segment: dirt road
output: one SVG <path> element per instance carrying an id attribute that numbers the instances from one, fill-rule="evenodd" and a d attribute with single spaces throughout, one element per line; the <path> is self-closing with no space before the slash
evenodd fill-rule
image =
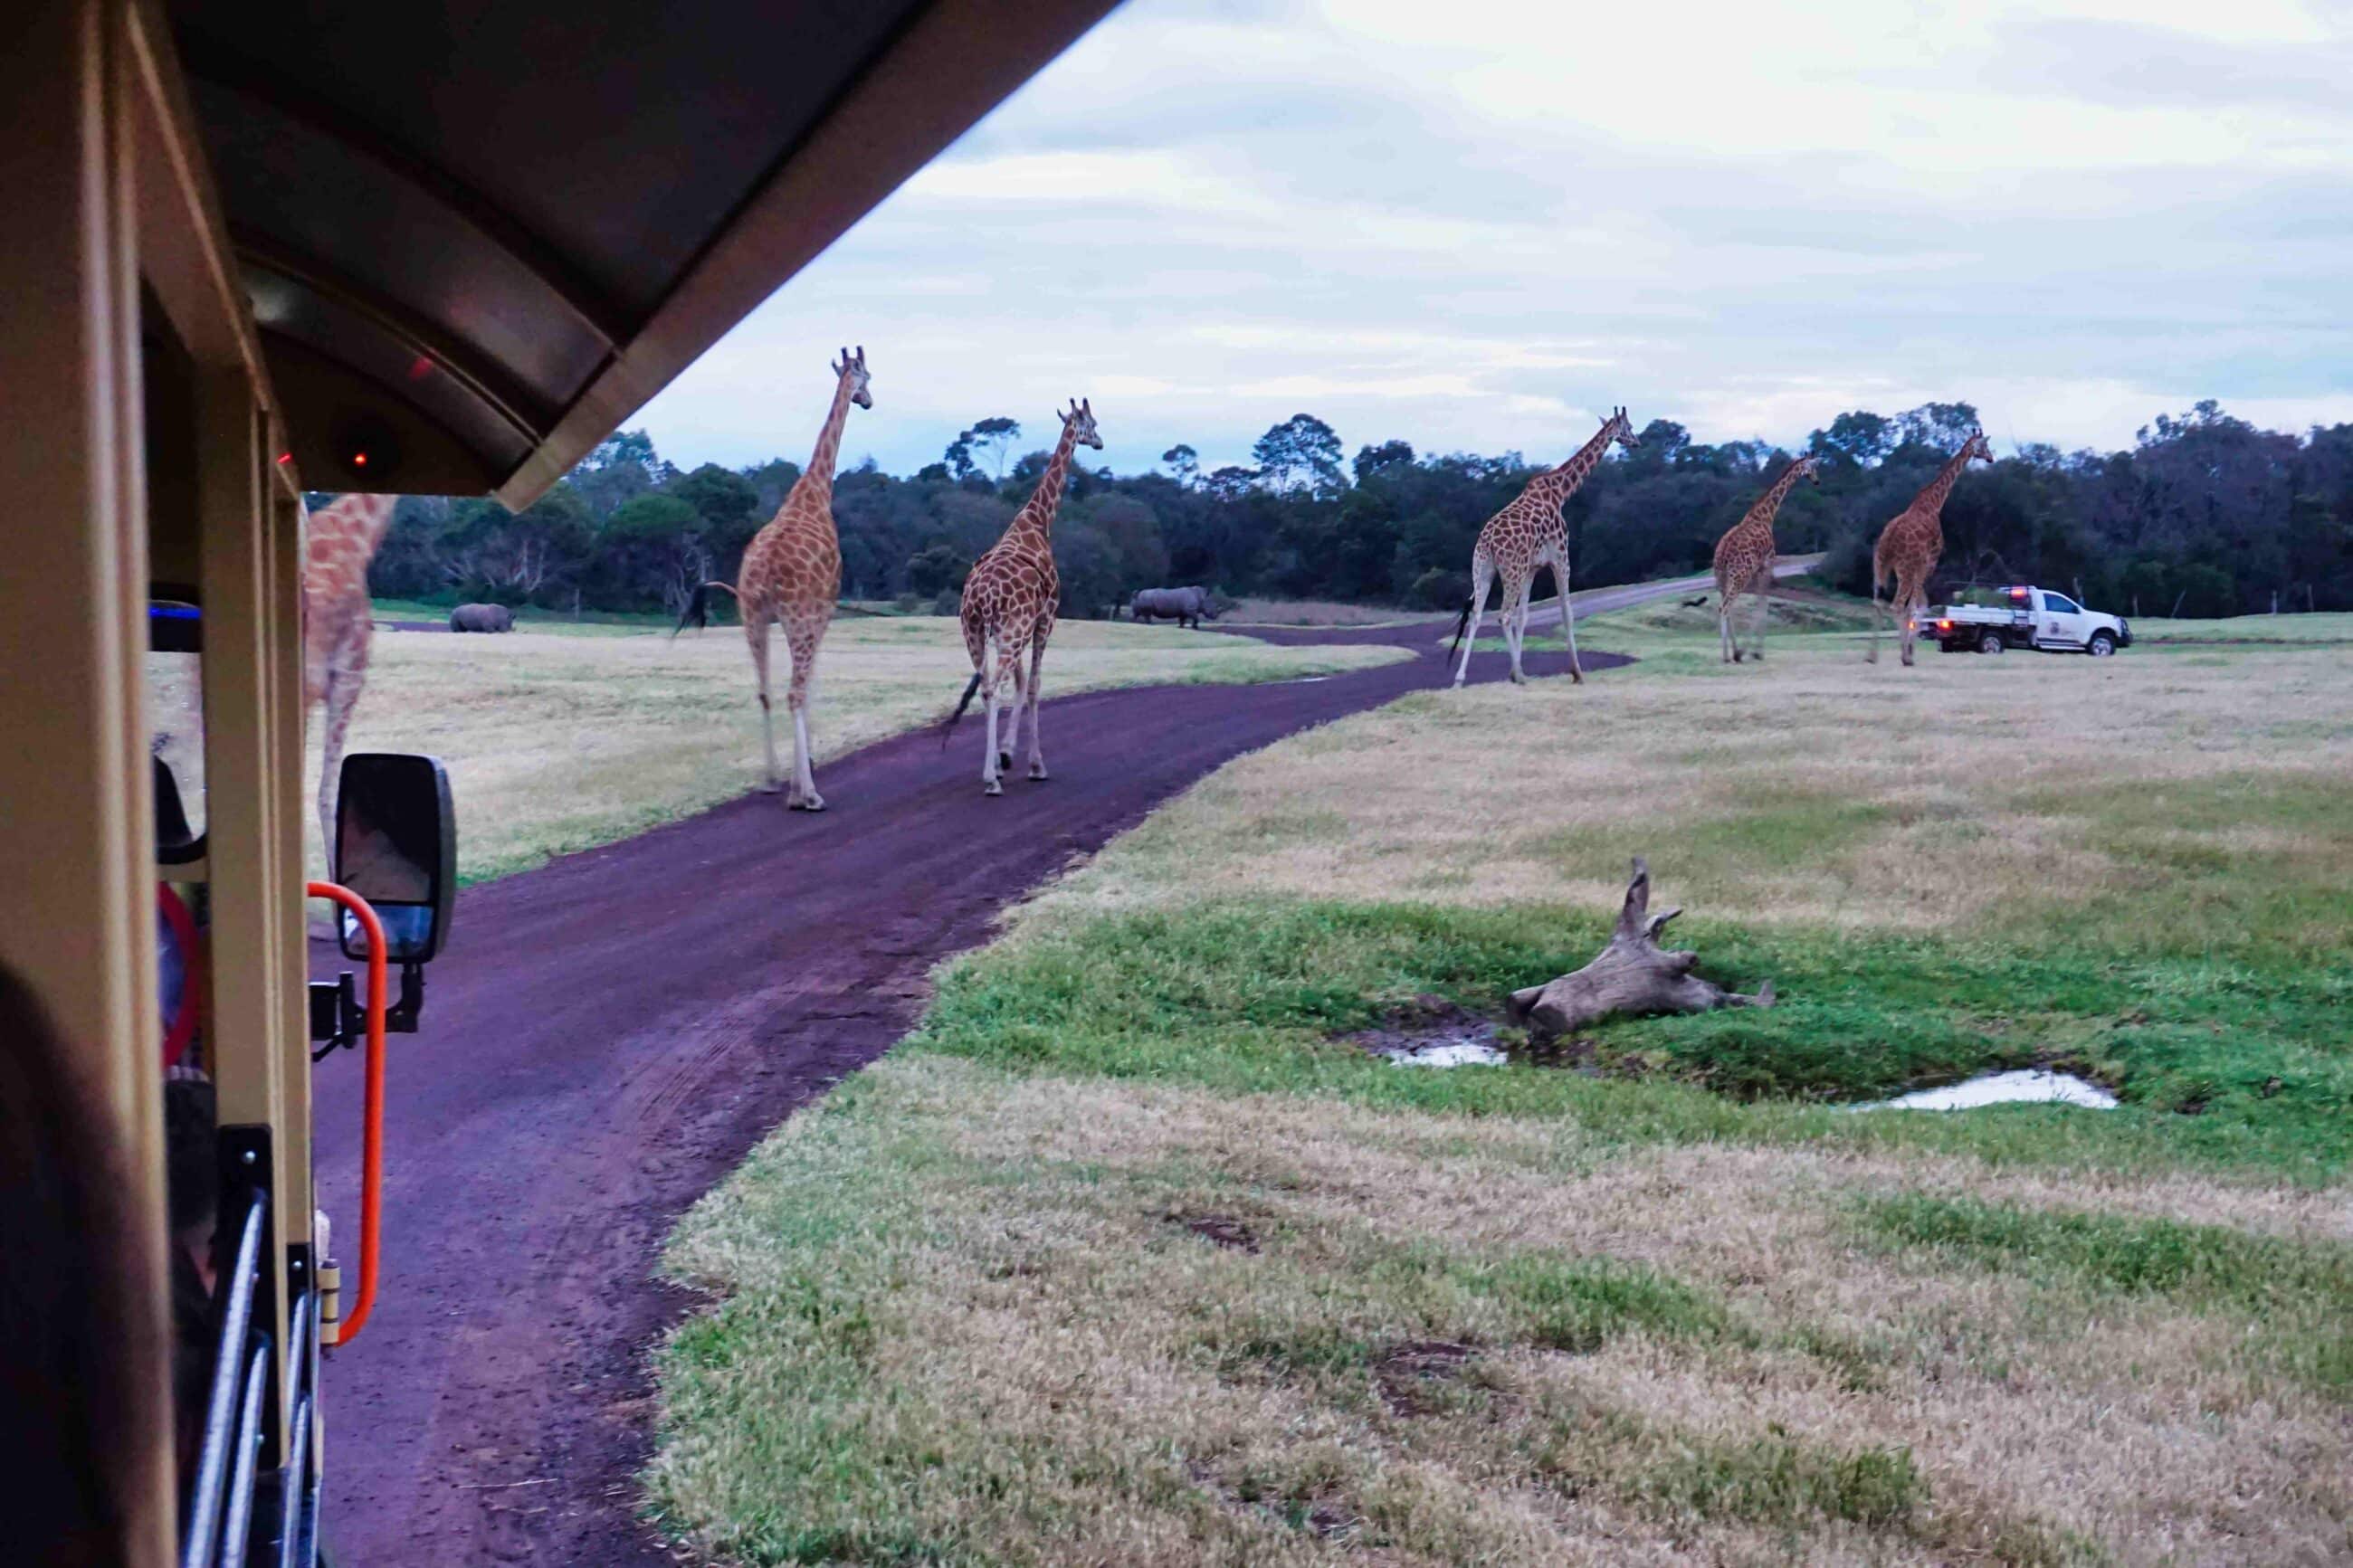
<path id="1" fill-rule="evenodd" d="M 1294 732 L 1446 679 L 1435 624 L 1398 630 L 1425 657 L 1377 669 L 1259 687 L 1201 686 L 1093 693 L 1048 703 L 1043 715 L 1051 783 L 1009 780 L 1001 800 L 979 795 L 979 728 L 969 718 L 944 754 L 936 737 L 902 736 L 822 769 L 828 812 L 810 818 L 756 795 L 614 847 L 470 890 L 459 898 L 447 954 L 431 968 L 422 1031 L 390 1049 L 381 1297 L 361 1340 L 329 1359 L 328 1538 L 345 1565 L 514 1562 L 600 1565 L 671 1561 L 635 1514 L 633 1478 L 649 1450 L 652 1408 L 643 1352 L 691 1301 L 651 1279 L 657 1247 L 677 1216 L 790 1111 L 881 1052 L 915 1020 L 934 963 L 987 939 L 997 910 L 1228 760 Z M 322 1198 L 349 1237 L 357 1184 L 359 1062 L 344 1055 L 317 1068 Z M 1530 655 L 1531 675 L 1564 672 L 1564 655 Z M 1493 644 L 1475 675 L 1496 679 L 1504 661 Z M 1623 661 L 1588 654 L 1588 669 Z"/>

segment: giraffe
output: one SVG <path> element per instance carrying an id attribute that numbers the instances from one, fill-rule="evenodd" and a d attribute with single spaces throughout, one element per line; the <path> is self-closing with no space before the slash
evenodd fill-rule
<path id="1" fill-rule="evenodd" d="M 1969 460 L 1994 461 L 1990 445 L 1980 429 L 1976 429 L 1905 509 L 1884 527 L 1873 550 L 1872 573 L 1873 633 L 1865 661 L 1876 663 L 1880 635 L 1881 590 L 1887 576 L 1895 577 L 1894 612 L 1899 618 L 1900 659 L 1905 668 L 1915 665 L 1915 613 L 1926 605 L 1926 584 L 1940 560 L 1943 540 L 1940 520 L 1941 508 Z"/>
<path id="2" fill-rule="evenodd" d="M 1503 584 L 1499 622 L 1510 657 L 1510 679 L 1523 684 L 1522 653 L 1535 574 L 1543 564 L 1552 564 L 1560 598 L 1574 682 L 1582 684 L 1582 673 L 1576 648 L 1564 503 L 1599 465 L 1613 440 L 1630 451 L 1639 447 L 1626 409 L 1615 408 L 1594 437 L 1567 461 L 1533 478 L 1521 494 L 1483 524 L 1472 557 L 1472 595 L 1456 626 L 1461 654 L 1453 685 L 1463 685 L 1491 583 L 1500 574 Z"/>
<path id="3" fill-rule="evenodd" d="M 830 366 L 838 385 L 809 463 L 773 518 L 745 548 L 735 585 L 714 582 L 699 584 L 671 637 L 689 623 L 705 625 L 708 590 L 715 588 L 737 597 L 754 668 L 763 727 L 765 793 L 786 788 L 780 776 L 770 697 L 768 630 L 772 620 L 783 626 L 790 661 L 787 703 L 794 728 L 794 773 L 786 796 L 787 808 L 818 813 L 826 806 L 814 784 L 808 715 L 818 649 L 836 607 L 840 585 L 840 553 L 831 505 L 840 440 L 849 405 L 872 408 L 862 345 Z"/>
<path id="4" fill-rule="evenodd" d="M 1732 613 L 1736 601 L 1743 593 L 1753 593 L 1760 602 L 1754 645 L 1748 655 L 1761 662 L 1776 555 L 1773 523 L 1783 500 L 1800 477 L 1819 483 L 1819 458 L 1810 454 L 1798 457 L 1742 519 L 1718 541 L 1714 556 L 1714 575 L 1719 599 L 1719 636 L 1724 662 L 1739 663 L 1743 658 Z"/>
<path id="5" fill-rule="evenodd" d="M 305 659 L 305 707 L 324 704 L 324 731 L 317 806 L 322 837 L 332 866 L 339 765 L 353 712 L 363 689 L 371 649 L 373 622 L 366 573 L 396 507 L 396 496 L 345 493 L 316 512 L 304 511 L 303 627 Z"/>
<path id="6" fill-rule="evenodd" d="M 1033 495 L 1008 525 L 1002 538 L 975 564 L 964 586 L 960 612 L 964 641 L 976 671 L 943 730 L 943 741 L 979 690 L 987 720 L 983 776 L 985 795 L 1002 795 L 1000 772 L 1009 768 L 1019 742 L 1024 706 L 1028 710 L 1029 735 L 1028 778 L 1041 782 L 1049 776 L 1042 758 L 1039 709 L 1044 651 L 1055 624 L 1059 602 L 1059 576 L 1052 555 L 1050 534 L 1075 445 L 1103 448 L 1089 401 L 1074 401 L 1061 417 L 1061 435 Z M 998 728 L 1000 694 L 1008 675 L 1015 694 L 1000 750 Z M 1026 680 L 1021 661 L 1025 651 L 1029 660 Z"/>

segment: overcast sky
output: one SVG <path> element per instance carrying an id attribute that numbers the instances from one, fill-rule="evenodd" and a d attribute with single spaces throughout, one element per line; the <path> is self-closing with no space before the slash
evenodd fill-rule
<path id="1" fill-rule="evenodd" d="M 2059 0 L 2031 4 L 1523 5 L 1475 0 L 1331 0 L 1314 5 L 1132 0 L 782 290 L 635 419 L 680 465 L 806 457 L 831 384 L 825 363 L 842 341 L 867 346 L 875 409 L 853 414 L 843 452 L 911 473 L 977 417 L 1007 413 L 1041 447 L 1063 397 L 1091 395 L 1114 468 L 1143 469 L 1181 440 L 1211 465 L 1241 461 L 1264 428 L 1303 410 L 1330 421 L 1348 448 L 1397 436 L 1422 449 L 1561 455 L 1584 441 L 1608 405 L 1685 423 L 1700 439 L 1798 440 L 1843 409 L 1968 399 L 1996 440 L 2122 447 L 2155 415 L 2205 396 L 2278 428 L 2353 416 L 2353 0 Z"/>

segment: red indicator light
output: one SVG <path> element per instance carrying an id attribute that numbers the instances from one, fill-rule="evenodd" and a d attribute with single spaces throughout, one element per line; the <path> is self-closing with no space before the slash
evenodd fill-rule
<path id="1" fill-rule="evenodd" d="M 368 462 L 368 455 L 364 451 L 353 454 L 351 459 L 352 466 L 355 468 L 364 468 Z"/>
<path id="2" fill-rule="evenodd" d="M 290 451 L 280 453 L 276 459 L 276 463 L 282 466 L 290 462 L 292 455 Z"/>
<path id="3" fill-rule="evenodd" d="M 434 362 L 428 357 L 420 354 L 413 362 L 407 372 L 408 378 L 413 381 L 421 380 L 431 374 L 436 367 Z"/>

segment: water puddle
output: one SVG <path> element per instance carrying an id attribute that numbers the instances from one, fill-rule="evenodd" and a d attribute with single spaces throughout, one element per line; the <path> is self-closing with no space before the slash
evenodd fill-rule
<path id="1" fill-rule="evenodd" d="M 1506 1053 L 1496 1046 L 1470 1040 L 1430 1044 L 1415 1048 L 1376 1051 L 1394 1065 L 1402 1066 L 1443 1068 L 1470 1065 L 1504 1065 L 1508 1059 Z"/>
<path id="2" fill-rule="evenodd" d="M 1510 1059 L 1499 1040 L 1499 1026 L 1439 996 L 1427 994 L 1390 1009 L 1381 1026 L 1343 1037 L 1345 1041 L 1397 1066 L 1435 1068 L 1504 1065 Z"/>
<path id="3" fill-rule="evenodd" d="M 2114 1095 L 2095 1084 L 2071 1074 L 2038 1069 L 2020 1069 L 1983 1075 L 1957 1083 L 1847 1108 L 1853 1110 L 1948 1110 L 1999 1104 L 2056 1103 L 2101 1110 L 2116 1109 L 2119 1102 Z"/>

